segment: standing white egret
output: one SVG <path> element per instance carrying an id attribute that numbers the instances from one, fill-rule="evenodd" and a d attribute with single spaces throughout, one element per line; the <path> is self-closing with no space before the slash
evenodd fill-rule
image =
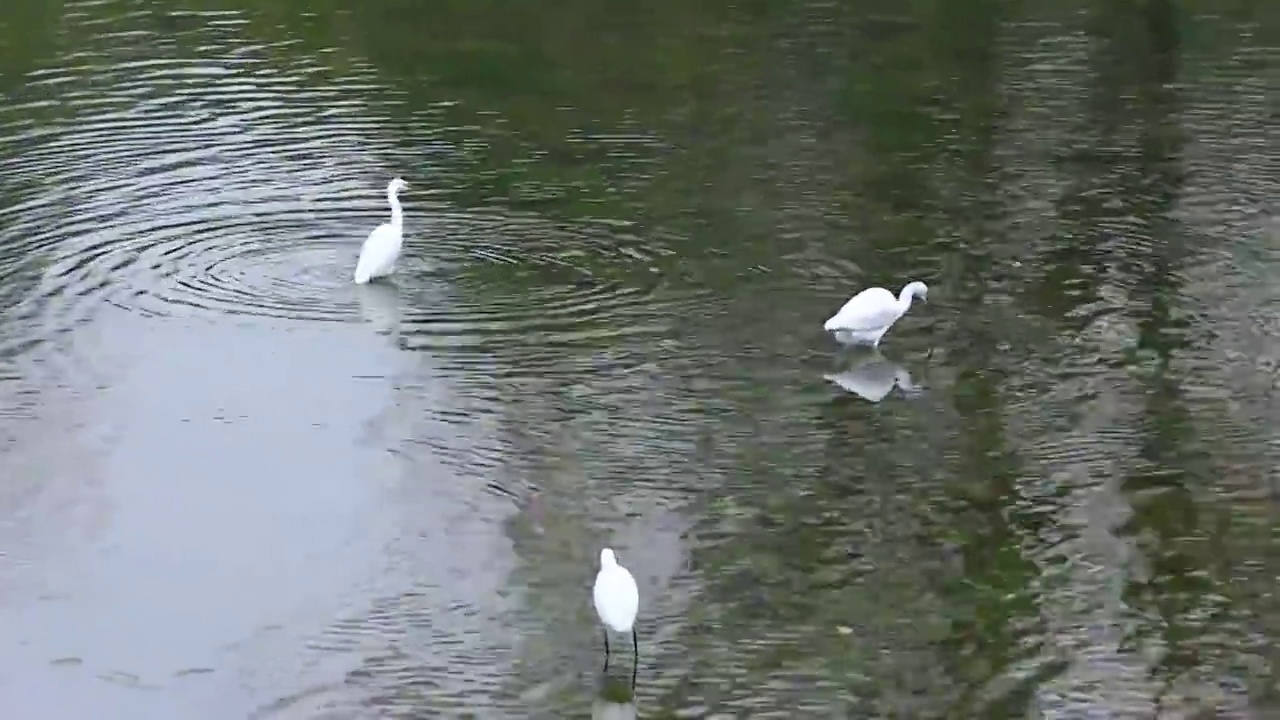
<path id="1" fill-rule="evenodd" d="M 593 590 L 593 603 L 598 616 L 605 627 L 604 632 L 606 656 L 604 669 L 607 673 L 609 657 L 609 630 L 624 634 L 630 632 L 632 636 L 635 665 L 633 669 L 632 684 L 635 685 L 636 667 L 638 663 L 638 639 L 634 626 L 639 601 L 637 585 L 631 573 L 618 563 L 612 549 L 606 548 L 601 550 L 600 559 L 601 566 L 596 578 Z"/>
<path id="2" fill-rule="evenodd" d="M 389 223 L 381 224 L 371 232 L 363 244 L 354 275 L 354 283 L 364 284 L 375 278 L 387 275 L 393 272 L 402 247 L 403 212 L 398 197 L 399 192 L 408 187 L 407 182 L 396 176 L 387 187 L 387 199 L 391 207 L 391 218 Z"/>
<path id="3" fill-rule="evenodd" d="M 898 319 L 904 315 L 916 295 L 927 302 L 928 287 L 922 282 L 914 281 L 904 286 L 896 300 L 890 291 L 879 287 L 863 290 L 848 301 L 830 318 L 824 323 L 824 330 L 834 333 L 840 341 L 852 344 L 867 344 L 877 348 L 882 337 Z"/>

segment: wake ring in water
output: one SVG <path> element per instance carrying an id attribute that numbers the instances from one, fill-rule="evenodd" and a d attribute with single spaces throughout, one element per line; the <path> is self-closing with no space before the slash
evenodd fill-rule
<path id="1" fill-rule="evenodd" d="M 304 240 L 298 242 L 256 246 L 244 244 L 220 248 L 205 248 L 181 258 L 172 277 L 138 297 L 134 303 L 143 303 L 142 297 L 150 297 L 166 307 L 149 307 L 150 303 L 138 308 L 160 316 L 176 316 L 175 307 L 224 315 L 245 315 L 302 321 L 350 322 L 359 318 L 358 305 L 350 293 L 351 273 L 358 245 L 349 242 Z"/>
<path id="2" fill-rule="evenodd" d="M 660 246 L 609 227 L 547 221 L 538 217 L 498 216 L 445 210 L 433 212 L 427 234 L 431 237 L 432 267 L 442 269 L 449 282 L 405 282 L 400 329 L 402 346 L 410 350 L 447 352 L 453 361 L 463 365 L 488 364 L 495 353 L 514 361 L 524 371 L 592 360 L 604 348 L 647 346 L 672 332 L 673 327 L 705 303 L 704 291 L 680 282 L 673 286 L 659 266 Z"/>
<path id="3" fill-rule="evenodd" d="M 659 307 L 661 301 L 654 297 L 654 289 L 583 279 L 578 282 L 553 284 L 549 283 L 528 287 L 515 294 L 499 294 L 477 290 L 474 298 L 455 297 L 447 307 L 438 305 L 409 313 L 405 318 L 408 331 L 429 343 L 431 337 L 469 336 L 476 340 L 503 340 L 537 335 L 564 343 L 576 339 L 614 337 L 633 334 L 658 321 L 665 325 L 670 316 Z"/>
<path id="4" fill-rule="evenodd" d="M 594 367 L 605 360 L 614 370 L 629 363 L 624 358 L 639 348 L 649 348 L 671 336 L 678 323 L 705 300 L 699 293 L 667 287 L 659 282 L 640 283 L 591 278 L 555 282 L 548 279 L 495 293 L 499 286 L 463 276 L 447 289 L 435 289 L 449 297 L 407 297 L 399 331 L 404 349 L 442 354 L 448 367 L 471 370 L 482 367 L 490 376 L 556 373 Z"/>

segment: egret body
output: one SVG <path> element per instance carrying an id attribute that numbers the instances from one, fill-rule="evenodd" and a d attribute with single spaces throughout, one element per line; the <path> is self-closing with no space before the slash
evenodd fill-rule
<path id="1" fill-rule="evenodd" d="M 617 562 L 614 552 L 606 547 L 600 553 L 600 567 L 593 589 L 593 601 L 596 612 L 603 625 L 606 651 L 605 669 L 607 673 L 609 654 L 609 630 L 622 634 L 630 633 L 633 640 L 634 660 L 638 666 L 638 640 L 634 626 L 639 602 L 637 585 L 631 573 Z M 635 677 L 635 670 L 633 666 L 633 686 Z"/>
<path id="2" fill-rule="evenodd" d="M 401 252 L 402 242 L 403 213 L 398 197 L 398 192 L 409 187 L 405 181 L 397 177 L 390 182 L 387 188 L 387 200 L 391 207 L 391 221 L 380 225 L 371 232 L 363 244 L 354 274 L 354 283 L 365 284 L 376 278 L 391 274 L 395 269 L 395 264 Z"/>
<path id="3" fill-rule="evenodd" d="M 909 308 L 914 296 L 926 301 L 928 289 L 924 282 L 914 281 L 904 286 L 897 298 L 888 290 L 878 287 L 863 290 L 848 301 L 830 318 L 824 323 L 824 329 L 835 334 L 840 341 L 852 344 L 863 344 L 877 347 L 882 337 Z"/>

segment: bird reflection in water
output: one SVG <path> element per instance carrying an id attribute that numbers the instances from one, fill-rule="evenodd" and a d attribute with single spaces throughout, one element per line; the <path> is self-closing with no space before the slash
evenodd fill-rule
<path id="1" fill-rule="evenodd" d="M 592 720 L 634 720 L 637 716 L 633 687 L 621 681 L 610 679 L 607 675 L 603 675 L 600 690 L 592 705 Z"/>
<path id="2" fill-rule="evenodd" d="M 910 374 L 905 367 L 886 358 L 877 350 L 866 352 L 854 352 L 842 372 L 823 374 L 825 379 L 837 385 L 848 392 L 856 394 L 873 403 L 877 403 L 884 399 L 896 385 L 904 396 L 912 397 L 920 393 L 921 388 L 913 383 Z"/>
<path id="3" fill-rule="evenodd" d="M 400 315 L 400 300 L 398 290 L 394 283 L 388 282 L 357 285 L 355 289 L 361 318 L 374 327 L 375 331 L 381 334 L 395 334 L 399 327 Z"/>

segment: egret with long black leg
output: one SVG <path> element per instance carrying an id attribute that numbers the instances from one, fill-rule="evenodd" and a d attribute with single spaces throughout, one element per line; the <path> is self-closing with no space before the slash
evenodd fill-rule
<path id="1" fill-rule="evenodd" d="M 594 607 L 603 625 L 606 654 L 604 670 L 607 674 L 610 650 L 609 630 L 624 634 L 630 632 L 633 640 L 633 664 L 632 684 L 634 688 L 638 663 L 638 638 L 634 627 L 639 601 L 637 585 L 631 573 L 619 564 L 612 549 L 604 548 L 600 555 L 600 569 L 596 577 L 593 592 Z"/>

